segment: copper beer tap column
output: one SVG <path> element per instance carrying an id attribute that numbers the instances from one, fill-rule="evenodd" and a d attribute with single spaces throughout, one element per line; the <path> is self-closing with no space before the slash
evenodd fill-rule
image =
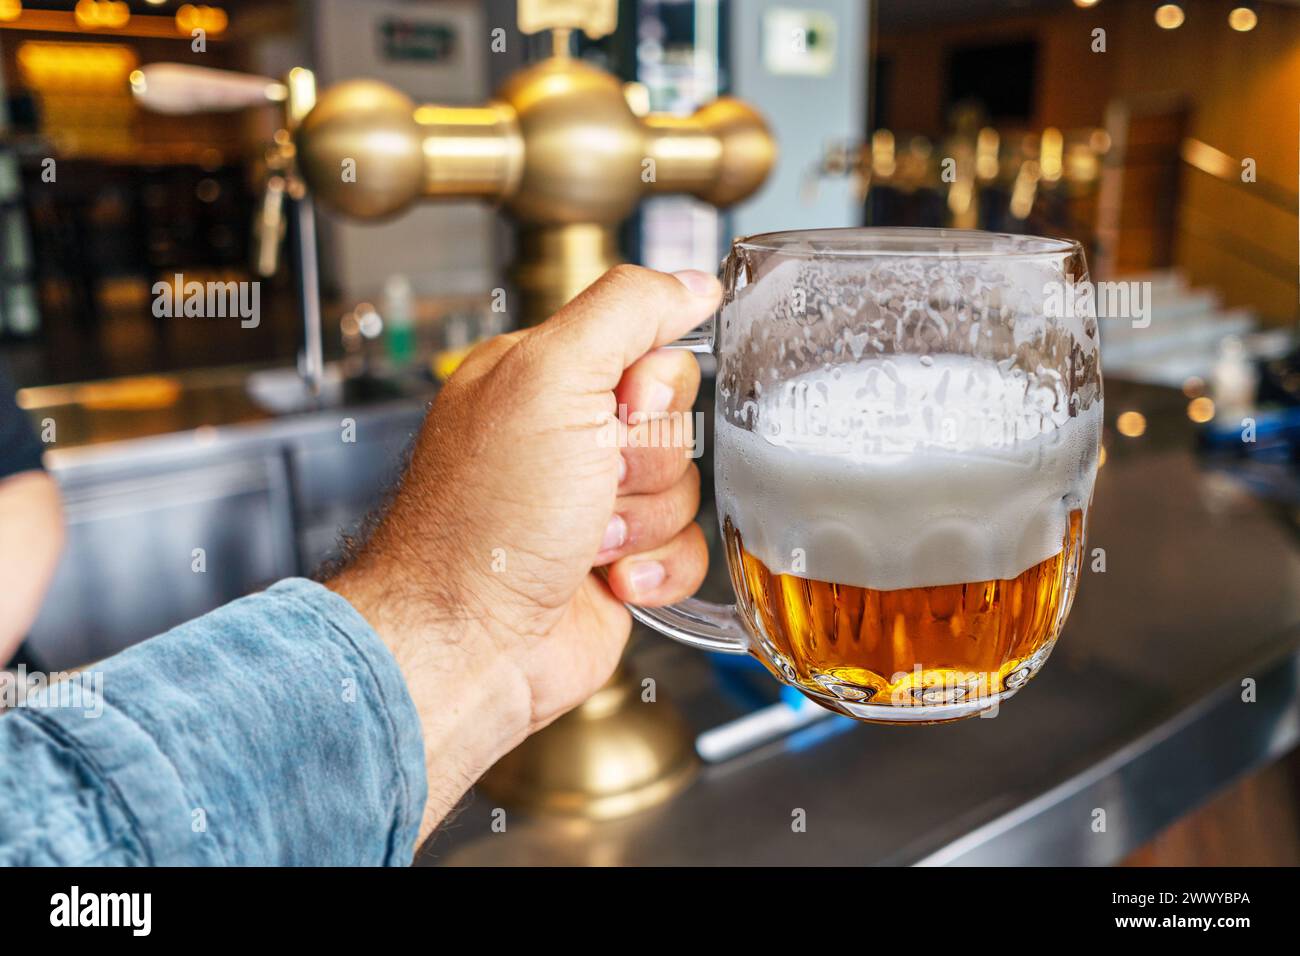
<path id="1" fill-rule="evenodd" d="M 297 130 L 297 159 L 314 195 L 323 203 L 362 220 L 394 216 L 418 200 L 479 198 L 502 206 L 520 225 L 520 244 L 511 278 L 522 297 L 522 320 L 533 325 L 558 309 L 619 259 L 616 229 L 650 193 L 687 193 L 721 207 L 750 196 L 765 180 L 775 158 L 775 143 L 759 113 L 742 101 L 724 96 L 687 116 L 636 114 L 619 79 L 568 54 L 568 32 L 575 28 L 612 28 L 612 17 L 594 10 L 615 4 L 519 3 L 521 30 L 554 29 L 556 53 L 508 77 L 489 104 L 470 107 L 416 105 L 405 95 L 373 79 L 344 82 L 325 91 Z"/>

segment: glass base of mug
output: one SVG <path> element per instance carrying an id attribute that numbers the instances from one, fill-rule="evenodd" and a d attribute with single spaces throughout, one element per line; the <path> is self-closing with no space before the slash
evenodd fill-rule
<path id="1" fill-rule="evenodd" d="M 864 722 L 897 726 L 942 724 L 956 722 L 996 711 L 1000 704 L 1016 694 L 1019 688 L 1005 690 L 997 694 L 973 698 L 968 701 L 939 704 L 875 704 L 842 700 L 816 693 L 800 686 L 800 691 L 812 701 L 831 711 Z"/>
<path id="2" fill-rule="evenodd" d="M 855 700 L 843 693 L 838 695 L 817 690 L 791 680 L 793 669 L 785 675 L 785 680 L 814 702 L 834 712 L 865 722 L 898 726 L 950 723 L 995 712 L 1001 703 L 1011 698 L 1040 671 L 1053 651 L 1057 641 L 1054 637 L 999 680 L 1004 689 L 994 694 L 980 694 L 959 700 L 927 700 L 920 696 L 896 703 L 877 703 L 867 699 Z M 843 687 L 837 682 L 827 682 L 827 688 Z M 953 688 L 934 688 L 940 692 L 953 693 Z"/>

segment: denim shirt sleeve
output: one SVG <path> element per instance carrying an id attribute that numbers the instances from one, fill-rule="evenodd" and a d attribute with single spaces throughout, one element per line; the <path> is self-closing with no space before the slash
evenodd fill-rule
<path id="1" fill-rule="evenodd" d="M 409 865 L 427 794 L 419 720 L 396 663 L 373 630 L 345 599 L 312 581 L 289 579 L 151 639 L 45 690 L 0 718 L 0 865 L 154 864 L 159 865 Z"/>

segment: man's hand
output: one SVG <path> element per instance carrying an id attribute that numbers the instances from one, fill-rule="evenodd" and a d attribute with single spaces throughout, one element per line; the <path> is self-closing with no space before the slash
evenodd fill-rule
<path id="1" fill-rule="evenodd" d="M 623 447 L 609 440 L 620 403 L 635 424 L 638 415 L 678 411 L 688 422 L 700 375 L 692 354 L 656 350 L 705 320 L 718 306 L 722 288 L 712 276 L 692 271 L 675 276 L 624 265 L 610 271 L 542 326 L 489 340 L 472 353 L 440 393 L 417 440 L 410 466 L 394 502 L 353 564 L 326 584 L 355 605 L 393 650 L 422 718 L 430 792 L 423 837 L 483 771 L 517 743 L 587 698 L 611 675 L 631 629 L 623 601 L 659 606 L 694 594 L 706 572 L 707 554 L 703 534 L 693 520 L 699 501 L 699 475 L 685 447 Z M 606 566 L 608 582 L 592 571 Z"/>

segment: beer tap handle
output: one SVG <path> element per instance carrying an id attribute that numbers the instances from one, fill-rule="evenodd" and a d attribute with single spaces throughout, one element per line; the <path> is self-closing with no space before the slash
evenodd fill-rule
<path id="1" fill-rule="evenodd" d="M 287 181 L 283 174 L 273 173 L 266 178 L 253 229 L 253 267 L 256 274 L 264 278 L 270 278 L 278 271 L 281 245 L 285 235 L 287 219 L 285 213 L 287 189 Z"/>
<path id="2" fill-rule="evenodd" d="M 157 63 L 145 66 L 132 72 L 130 76 L 131 90 L 138 103 L 154 112 L 172 115 L 231 111 L 250 107 L 283 102 L 288 98 L 288 89 L 285 84 L 268 77 L 176 63 Z"/>

